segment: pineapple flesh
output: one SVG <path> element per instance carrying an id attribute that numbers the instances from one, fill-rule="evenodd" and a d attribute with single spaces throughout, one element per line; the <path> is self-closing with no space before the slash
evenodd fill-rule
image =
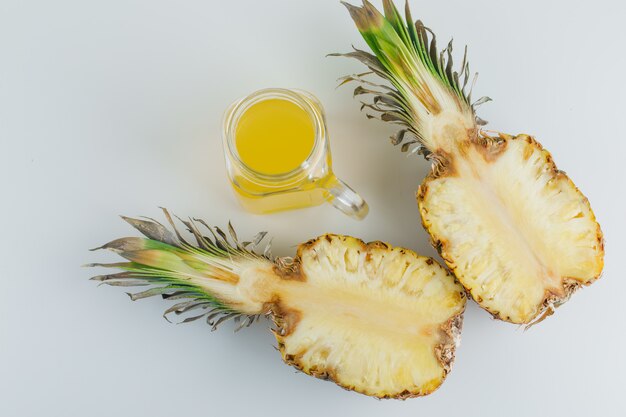
<path id="1" fill-rule="evenodd" d="M 491 99 L 485 97 L 472 102 L 471 96 L 472 82 L 468 92 L 469 68 L 465 55 L 460 73 L 452 70 L 452 43 L 441 52 L 437 51 L 434 34 L 419 21 L 414 23 L 407 2 L 404 21 L 391 0 L 383 0 L 384 15 L 365 0 L 362 7 L 346 5 L 360 32 L 374 54 L 356 49 L 348 54 L 334 54 L 358 59 L 371 69 L 369 73 L 344 77 L 343 83 L 355 81 L 361 84 L 354 91 L 355 96 L 369 95 L 373 100 L 362 103 L 370 118 L 375 117 L 400 125 L 401 129 L 390 140 L 405 150 L 422 154 L 433 163 L 431 172 L 419 187 L 417 198 L 423 225 L 431 236 L 432 242 L 448 266 L 477 303 L 497 318 L 517 324 L 533 324 L 552 314 L 577 288 L 592 283 L 602 272 L 604 251 L 602 234 L 588 201 L 564 172 L 558 170 L 549 153 L 533 138 L 527 135 L 489 134 L 480 127 L 486 123 L 475 115 L 475 107 Z M 390 85 L 378 85 L 366 78 L 372 73 L 388 81 Z"/>
<path id="2" fill-rule="evenodd" d="M 601 272 L 602 266 L 598 253 L 602 246 L 601 233 L 588 202 L 565 174 L 557 170 L 549 153 L 526 134 L 512 138 L 504 137 L 485 146 L 469 146 L 466 157 L 457 158 L 454 169 L 442 175 L 431 175 L 421 185 L 418 192 L 418 202 L 424 225 L 431 235 L 434 243 L 449 267 L 461 280 L 476 301 L 495 316 L 514 323 L 528 323 L 544 311 L 549 314 L 555 306 L 568 299 L 572 292 L 580 286 L 591 283 Z M 484 155 L 489 155 L 490 161 L 485 163 Z"/>
<path id="3" fill-rule="evenodd" d="M 450 370 L 459 339 L 465 302 L 465 291 L 444 268 L 432 259 L 420 256 L 409 250 L 390 246 L 382 242 L 367 243 L 352 237 L 327 234 L 299 245 L 295 258 L 272 258 L 268 250 L 261 255 L 254 250 L 265 234 L 260 234 L 251 242 L 240 243 L 233 229 L 229 226 L 229 237 L 219 229 L 206 227 L 209 237 L 199 231 L 203 222 L 190 220 L 183 222 L 196 238 L 193 246 L 174 228 L 175 234 L 154 220 L 124 219 L 144 234 L 146 238 L 133 237 L 118 239 L 99 248 L 113 250 L 129 262 L 89 265 L 116 267 L 125 272 L 94 277 L 98 281 L 115 286 L 151 285 L 149 289 L 130 295 L 133 300 L 161 294 L 166 299 L 183 300 L 168 309 L 165 314 L 187 315 L 183 322 L 203 319 L 215 327 L 229 319 L 237 320 L 239 328 L 249 325 L 262 315 L 268 315 L 274 324 L 273 330 L 283 361 L 307 374 L 332 381 L 344 388 L 379 398 L 405 398 L 429 394 L 439 387 Z"/>

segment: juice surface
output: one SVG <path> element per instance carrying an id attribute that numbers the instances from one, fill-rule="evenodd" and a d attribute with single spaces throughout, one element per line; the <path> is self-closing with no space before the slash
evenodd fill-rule
<path id="1" fill-rule="evenodd" d="M 269 99 L 254 104 L 243 113 L 238 122 L 235 134 L 235 142 L 239 159 L 252 170 L 269 175 L 275 175 L 287 173 L 299 167 L 307 158 L 313 149 L 315 138 L 315 128 L 310 115 L 296 104 L 290 101 L 282 99 Z"/>

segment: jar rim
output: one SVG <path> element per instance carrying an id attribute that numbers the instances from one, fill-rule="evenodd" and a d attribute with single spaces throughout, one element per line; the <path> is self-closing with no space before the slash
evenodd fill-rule
<path id="1" fill-rule="evenodd" d="M 313 95 L 305 91 L 282 88 L 266 88 L 254 92 L 234 102 L 226 111 L 223 122 L 223 134 L 224 146 L 232 162 L 236 163 L 239 169 L 251 177 L 270 182 L 281 182 L 298 179 L 306 175 L 308 169 L 318 157 L 323 154 L 326 140 L 324 118 L 321 107 Z M 268 174 L 253 169 L 243 162 L 240 157 L 236 145 L 236 129 L 242 115 L 253 105 L 269 99 L 281 99 L 290 101 L 306 111 L 314 125 L 314 144 L 309 154 L 299 166 L 290 171 L 277 174 Z"/>

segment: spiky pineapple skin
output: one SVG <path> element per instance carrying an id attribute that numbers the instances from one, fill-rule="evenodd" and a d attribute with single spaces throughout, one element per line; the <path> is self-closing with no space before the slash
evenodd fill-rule
<path id="1" fill-rule="evenodd" d="M 565 173 L 557 168 L 549 152 L 533 138 L 527 135 L 512 136 L 501 134 L 495 138 L 468 130 L 468 140 L 459 142 L 458 152 L 452 156 L 448 155 L 444 164 L 430 174 L 419 187 L 417 199 L 423 226 L 430 234 L 432 243 L 446 263 L 474 300 L 496 318 L 518 324 L 528 324 L 542 320 L 553 313 L 555 308 L 567 301 L 574 291 L 595 281 L 600 276 L 603 266 L 604 248 L 602 232 L 588 201 Z M 471 195 L 473 178 L 491 190 L 493 210 L 484 202 L 486 195 Z M 508 232 L 496 237 L 489 235 L 489 227 L 499 228 Z M 489 217 L 500 224 L 489 226 Z M 541 271 L 530 271 L 539 264 Z"/>
<path id="2" fill-rule="evenodd" d="M 291 283 L 292 290 L 283 287 L 280 291 L 281 295 L 297 294 L 299 286 L 311 292 L 306 297 L 316 297 L 312 292 L 323 289 L 320 294 L 336 292 L 338 308 L 334 311 L 332 303 L 324 308 L 306 311 L 306 304 L 295 299 L 276 300 L 272 308 L 276 328 L 274 332 L 282 358 L 288 364 L 311 376 L 331 381 L 344 388 L 373 397 L 403 399 L 430 394 L 442 384 L 453 364 L 455 350 L 459 342 L 465 303 L 465 291 L 447 271 L 434 261 L 403 248 L 394 248 L 383 242 L 366 243 L 356 238 L 334 235 L 325 235 L 300 245 L 290 275 L 299 277 Z M 378 317 L 359 317 L 372 305 L 386 308 L 386 314 L 372 307 L 372 313 L 382 317 L 390 313 L 394 317 L 382 326 Z M 440 315 L 431 322 L 422 320 L 430 314 L 435 315 L 438 310 Z M 391 305 L 401 313 L 395 314 L 390 311 Z"/>

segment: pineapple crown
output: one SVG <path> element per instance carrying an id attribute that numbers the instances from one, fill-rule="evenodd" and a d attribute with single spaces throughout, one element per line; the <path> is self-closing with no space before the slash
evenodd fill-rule
<path id="1" fill-rule="evenodd" d="M 470 82 L 470 73 L 466 47 L 460 71 L 453 70 L 452 41 L 442 50 L 438 52 L 434 33 L 419 20 L 414 23 L 407 0 L 404 20 L 391 0 L 383 0 L 384 16 L 369 1 L 363 0 L 363 6 L 359 7 L 343 2 L 373 54 L 356 48 L 352 52 L 331 54 L 329 56 L 343 56 L 357 59 L 368 67 L 370 71 L 341 78 L 340 85 L 353 81 L 360 83 L 354 90 L 354 96 L 367 95 L 374 96 L 370 102 L 362 102 L 361 110 L 368 109 L 366 116 L 401 125 L 402 129 L 390 138 L 393 145 L 401 145 L 402 152 L 411 151 L 429 156 L 437 147 L 431 138 L 432 119 L 444 112 L 454 112 L 460 114 L 473 125 L 483 125 L 487 123 L 475 115 L 475 108 L 491 99 L 485 96 L 472 103 L 472 92 L 477 76 Z M 374 83 L 363 77 L 374 74 L 388 81 L 392 86 Z"/>
<path id="2" fill-rule="evenodd" d="M 244 303 L 235 298 L 227 299 L 218 295 L 228 292 L 223 289 L 235 286 L 247 261 L 261 261 L 273 266 L 270 240 L 261 255 L 254 250 L 266 236 L 266 232 L 258 233 L 251 241 L 241 242 L 229 221 L 227 234 L 218 227 L 211 227 L 201 219 L 180 220 L 197 241 L 195 245 L 186 240 L 178 230 L 170 214 L 166 209 L 162 209 L 173 232 L 157 221 L 149 218 L 137 219 L 122 216 L 123 219 L 145 236 L 117 239 L 92 250 L 106 249 L 114 252 L 129 261 L 108 264 L 92 263 L 84 266 L 122 269 L 123 272 L 95 276 L 91 279 L 110 286 L 128 287 L 149 286 L 146 290 L 134 293 L 127 293 L 133 301 L 159 295 L 166 300 L 182 300 L 164 311 L 163 315 L 169 322 L 168 315 L 173 314 L 177 315 L 200 310 L 201 314 L 186 316 L 182 324 L 204 318 L 214 331 L 223 322 L 232 319 L 239 324 L 236 330 L 249 326 L 264 313 L 256 305 L 246 309 Z M 209 231 L 210 237 L 200 231 L 200 225 Z"/>

